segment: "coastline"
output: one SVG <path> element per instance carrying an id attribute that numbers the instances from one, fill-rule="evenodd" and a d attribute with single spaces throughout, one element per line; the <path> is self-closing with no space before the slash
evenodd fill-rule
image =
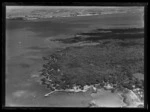
<path id="1" fill-rule="evenodd" d="M 96 87 L 95 85 L 99 86 L 98 85 L 100 84 L 97 84 L 93 85 L 89 86 L 89 88 L 92 87 L 94 91 L 91 93 L 91 95 L 93 99 L 90 103 L 94 102 L 96 102 L 92 104 L 97 105 L 99 107 L 111 107 L 110 105 L 112 105 L 112 107 L 137 107 L 140 105 L 144 105 L 142 101 L 139 100 L 138 96 L 136 96 L 136 94 L 132 91 L 126 88 L 123 88 L 127 91 L 125 92 L 123 92 L 124 90 L 121 92 L 117 90 L 117 88 L 113 88 L 114 85 L 110 83 L 110 84 L 106 82 L 103 87 L 101 87 L 101 89 L 97 88 Z M 77 90 L 73 87 L 74 89 L 61 90 L 57 90 L 55 91 L 60 91 L 71 92 L 75 94 L 79 92 L 85 92 L 89 89 L 85 90 L 87 89 L 81 89 L 83 90 L 79 89 Z M 111 104 L 108 99 L 108 103 L 107 101 L 107 98 L 112 95 L 114 94 L 115 95 L 111 97 L 115 97 L 114 101 L 116 100 L 116 105 L 113 101 Z M 104 98 L 105 98 L 102 94 L 102 88 L 103 90 L 104 92 L 105 90 L 104 94 L 108 93 L 109 90 L 110 92 L 109 94 L 104 101 L 103 97 Z M 82 46 L 82 42 L 80 48 L 81 50 L 83 46 L 84 47 L 88 47 L 86 46 L 90 47 L 94 45 L 87 44 L 84 45 L 84 41 Z M 97 97 L 93 96 L 94 94 L 100 96 L 98 99 L 94 99 Z M 51 92 L 47 94 L 44 96 L 48 96 L 54 92 Z M 72 43 L 78 47 L 79 47 L 77 42 L 77 44 Z M 116 90 L 112 90 L 114 91 L 116 91 L 112 93 L 111 90 L 114 89 Z M 106 104 L 102 104 L 102 102 L 105 102 L 106 100 Z M 71 45 L 73 46 L 69 46 L 75 48 L 75 46 Z M 117 102 L 121 102 L 119 103 L 117 105 Z M 98 45 L 97 44 L 95 45 L 94 46 Z M 67 48 L 70 49 L 72 48 Z M 93 44 L 92 42 L 91 44 Z M 101 43 L 97 43 L 99 44 Z M 77 86 L 76 88 L 78 88 Z"/>
<path id="2" fill-rule="evenodd" d="M 84 94 L 88 92 L 89 92 L 89 95 L 90 93 L 92 99 L 90 100 L 89 105 L 94 105 L 89 107 L 128 107 L 126 108 L 135 107 L 139 107 L 137 106 L 142 105 L 144 106 L 143 102 L 141 102 L 134 92 L 130 90 L 126 90 L 129 91 L 125 93 L 121 92 L 123 93 L 117 91 L 113 93 L 112 94 L 111 89 L 107 89 L 107 90 L 103 88 L 100 89 L 96 88 L 95 88 L 96 90 L 90 88 L 94 88 L 91 86 L 90 85 L 89 89 L 85 90 L 75 90 L 71 89 L 65 90 L 56 90 L 46 94 L 43 96 L 47 97 L 51 95 L 56 92 L 56 93 L 59 92 L 65 92 L 71 94 L 77 95 L 78 93 L 82 93 Z M 110 102 L 109 97 L 113 99 Z M 134 95 L 134 97 L 130 97 L 132 96 Z"/>
<path id="3" fill-rule="evenodd" d="M 81 47 L 87 46 L 89 46 L 90 48 L 91 45 L 87 43 L 86 43 L 82 46 L 82 43 L 80 43 L 81 45 Z M 79 45 L 77 44 L 79 43 L 75 44 L 75 47 Z M 102 45 L 103 47 L 103 42 L 99 45 Z M 97 45 L 93 45 L 91 46 L 95 46 Z M 77 91 L 75 94 L 78 93 Z M 71 93 L 73 93 L 72 90 Z M 42 95 L 45 93 L 41 94 Z M 93 44 L 92 42 L 91 44 Z M 98 44 L 97 46 L 99 46 Z M 87 44 L 89 45 L 86 45 Z M 69 45 L 68 46 L 69 48 Z M 91 63 L 91 65 L 92 65 L 92 64 Z M 108 91 L 109 91 L 109 90 L 108 89 Z M 81 91 L 80 90 L 80 92 L 81 92 Z M 56 95 L 56 97 L 57 97 L 57 96 Z M 41 99 L 40 98 L 40 100 L 41 100 Z M 99 103 L 99 102 L 98 101 L 98 103 Z M 101 105 L 100 104 L 100 106 L 101 106 Z"/>
<path id="4" fill-rule="evenodd" d="M 75 95 L 79 93 L 83 93 L 84 94 L 88 92 L 89 92 L 90 96 L 91 94 L 92 99 L 89 103 L 90 107 L 127 107 L 125 108 L 134 107 L 138 107 L 139 105 L 143 105 L 144 107 L 144 102 L 142 102 L 134 92 L 125 88 L 125 91 L 127 92 L 121 92 L 116 90 L 115 92 L 112 92 L 113 87 L 111 88 L 110 88 L 107 86 L 102 87 L 98 88 L 94 85 L 95 86 L 86 86 L 85 89 L 82 90 L 77 87 L 74 87 L 74 89 L 58 90 L 51 91 L 51 92 L 44 95 L 44 97 L 47 97 L 51 95 L 52 94 L 59 92 L 64 92 L 71 93 Z M 112 98 L 110 102 L 109 97 Z M 97 86 L 99 85 L 97 84 L 96 84 Z M 114 98 L 114 102 L 113 100 Z"/>

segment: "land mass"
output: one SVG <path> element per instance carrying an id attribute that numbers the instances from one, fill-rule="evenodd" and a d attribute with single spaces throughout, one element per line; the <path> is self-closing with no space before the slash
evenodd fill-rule
<path id="1" fill-rule="evenodd" d="M 58 41 L 67 44 L 73 44 L 77 45 L 77 46 L 68 47 L 62 50 L 59 50 L 54 52 L 48 56 L 42 58 L 47 62 L 43 65 L 43 69 L 39 72 L 41 72 L 41 84 L 44 85 L 52 91 L 44 96 L 47 96 L 56 91 L 72 91 L 77 92 L 82 91 L 86 91 L 91 87 L 95 93 L 98 89 L 102 88 L 111 90 L 111 92 L 121 92 L 121 96 L 125 99 L 123 100 L 126 104 L 130 105 L 129 100 L 132 99 L 123 94 L 126 93 L 133 92 L 137 96 L 139 100 L 143 102 L 144 98 L 144 77 L 144 30 L 141 28 L 131 28 L 127 29 L 98 29 L 94 31 L 78 34 L 71 38 L 63 39 L 56 39 L 52 41 Z M 76 43 L 99 43 L 95 45 L 88 45 L 80 46 Z M 128 90 L 128 92 L 124 91 Z"/>

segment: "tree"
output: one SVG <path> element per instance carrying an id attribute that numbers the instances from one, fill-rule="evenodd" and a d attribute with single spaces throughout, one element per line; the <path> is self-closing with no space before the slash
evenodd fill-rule
<path id="1" fill-rule="evenodd" d="M 133 88 L 131 84 L 129 83 L 122 83 L 121 86 L 130 90 L 134 89 Z"/>
<path id="2" fill-rule="evenodd" d="M 135 83 L 136 88 L 143 88 L 144 86 L 143 85 L 143 81 L 141 81 L 137 79 L 136 78 Z"/>
<path id="3" fill-rule="evenodd" d="M 44 64 L 43 65 L 43 69 L 39 72 L 41 72 L 40 76 L 41 74 L 41 82 L 42 82 L 41 84 L 48 86 L 46 87 L 52 90 L 54 90 L 54 88 L 58 89 L 62 86 L 59 85 L 62 85 L 63 81 L 62 82 L 62 77 L 60 72 L 58 72 L 58 69 L 60 69 L 60 67 L 57 62 L 57 61 L 55 60 L 59 58 L 57 56 L 53 54 L 54 55 L 50 55 L 50 57 L 45 58 L 43 57 L 44 60 L 48 60 L 48 63 Z"/>

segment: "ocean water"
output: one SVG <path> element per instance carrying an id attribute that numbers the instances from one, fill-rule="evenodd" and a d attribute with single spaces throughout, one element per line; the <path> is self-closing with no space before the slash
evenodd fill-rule
<path id="1" fill-rule="evenodd" d="M 76 94 L 58 93 L 48 97 L 44 97 L 45 94 L 49 92 L 49 90 L 40 85 L 37 79 L 39 72 L 37 72 L 41 69 L 43 62 L 41 57 L 47 55 L 55 49 L 65 47 L 65 44 L 61 44 L 57 42 L 52 42 L 48 39 L 53 38 L 68 38 L 79 32 L 82 32 L 98 28 L 115 28 L 117 27 L 121 28 L 128 27 L 142 27 L 143 25 L 142 18 L 137 16 L 117 15 L 110 16 L 109 14 L 105 16 L 82 17 L 66 18 L 62 18 L 42 20 L 34 22 L 35 21 L 30 21 L 8 20 L 6 22 L 6 82 L 6 97 L 5 95 L 6 102 L 6 106 L 47 106 L 51 107 L 56 106 L 54 107 L 61 106 L 73 106 L 77 107 L 88 106 L 88 101 L 92 100 L 90 94 L 81 94 L 83 93 Z"/>

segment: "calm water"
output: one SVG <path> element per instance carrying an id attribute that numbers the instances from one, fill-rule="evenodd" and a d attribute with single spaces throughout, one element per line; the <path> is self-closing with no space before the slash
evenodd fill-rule
<path id="1" fill-rule="evenodd" d="M 142 18 L 137 16 L 116 15 L 112 16 L 108 15 L 106 17 L 104 16 L 82 17 L 66 18 L 48 19 L 50 20 L 36 22 L 9 20 L 6 23 L 6 105 L 9 106 L 88 106 L 88 102 L 92 99 L 89 93 L 85 94 L 81 93 L 76 94 L 58 93 L 54 94 L 49 97 L 44 98 L 44 94 L 48 93 L 49 91 L 39 84 L 37 78 L 38 72 L 41 68 L 43 62 L 41 57 L 47 55 L 52 51 L 57 48 L 61 48 L 65 46 L 65 44 L 61 44 L 56 42 L 49 41 L 49 38 L 68 38 L 77 33 L 78 32 L 86 31 L 97 28 L 105 28 L 112 27 L 110 28 L 119 27 L 119 28 L 126 27 L 139 27 L 143 26 Z"/>

